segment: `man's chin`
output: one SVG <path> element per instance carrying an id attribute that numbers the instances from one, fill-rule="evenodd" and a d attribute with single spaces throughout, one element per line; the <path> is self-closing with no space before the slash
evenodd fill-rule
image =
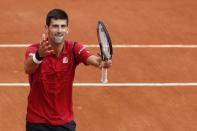
<path id="1" fill-rule="evenodd" d="M 65 42 L 61 41 L 62 42 L 57 41 L 59 42 L 55 42 L 55 44 L 63 44 Z"/>
<path id="2" fill-rule="evenodd" d="M 56 39 L 55 38 L 54 43 L 59 44 L 60 44 L 64 43 L 64 39 L 59 40 L 61 39 Z"/>

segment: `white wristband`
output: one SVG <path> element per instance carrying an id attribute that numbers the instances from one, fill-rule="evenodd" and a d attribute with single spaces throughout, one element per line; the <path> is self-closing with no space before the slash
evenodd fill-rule
<path id="1" fill-rule="evenodd" d="M 32 53 L 34 63 L 38 64 L 42 63 L 42 59 L 41 61 L 37 60 L 35 52 L 33 55 Z"/>

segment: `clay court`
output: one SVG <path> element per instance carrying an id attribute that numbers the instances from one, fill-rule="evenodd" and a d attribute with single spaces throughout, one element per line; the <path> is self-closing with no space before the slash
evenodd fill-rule
<path id="1" fill-rule="evenodd" d="M 75 117 L 78 131 L 187 131 L 197 131 L 197 87 L 197 18 L 196 14 L 197 10 L 197 1 L 193 0 L 140 0 L 118 0 L 114 1 L 110 0 L 94 0 L 90 1 L 78 0 L 61 0 L 57 1 L 53 0 L 32 1 L 20 0 L 21 1 L 12 0 L 0 1 L 0 17 L 1 21 L 0 28 L 0 94 L 0 131 L 25 131 L 25 121 L 27 98 L 29 90 L 28 81 L 28 77 L 24 72 L 23 68 L 24 54 L 26 49 L 25 45 L 40 41 L 44 29 L 45 17 L 48 11 L 53 8 L 61 8 L 67 11 L 70 17 L 70 33 L 66 38 L 70 40 L 75 40 L 87 45 L 97 45 L 96 25 L 98 20 L 103 20 L 106 24 L 110 33 L 114 47 L 113 65 L 109 72 L 109 85 L 99 85 L 100 81 L 100 70 L 92 67 L 87 67 L 81 64 L 77 69 L 73 96 Z M 98 47 L 88 47 L 95 54 L 99 51 Z M 83 83 L 91 85 L 82 86 Z M 20 47 L 16 47 L 16 45 L 24 45 Z"/>

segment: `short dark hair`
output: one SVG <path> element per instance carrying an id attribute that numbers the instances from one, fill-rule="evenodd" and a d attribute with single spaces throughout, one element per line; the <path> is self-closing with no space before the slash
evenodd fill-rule
<path id="1" fill-rule="evenodd" d="M 46 25 L 49 26 L 51 22 L 51 19 L 60 19 L 67 20 L 67 27 L 68 25 L 68 16 L 66 12 L 64 10 L 60 9 L 52 9 L 54 10 L 50 10 L 47 15 L 46 20 Z"/>

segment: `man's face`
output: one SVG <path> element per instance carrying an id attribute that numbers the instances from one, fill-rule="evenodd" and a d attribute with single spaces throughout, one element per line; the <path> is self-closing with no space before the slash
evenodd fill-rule
<path id="1" fill-rule="evenodd" d="M 57 19 L 58 20 L 54 19 L 51 19 L 51 21 L 50 25 L 46 27 L 48 32 L 48 37 L 49 41 L 51 41 L 53 43 L 58 44 L 62 44 L 64 43 L 65 35 L 68 33 L 67 20 Z"/>

